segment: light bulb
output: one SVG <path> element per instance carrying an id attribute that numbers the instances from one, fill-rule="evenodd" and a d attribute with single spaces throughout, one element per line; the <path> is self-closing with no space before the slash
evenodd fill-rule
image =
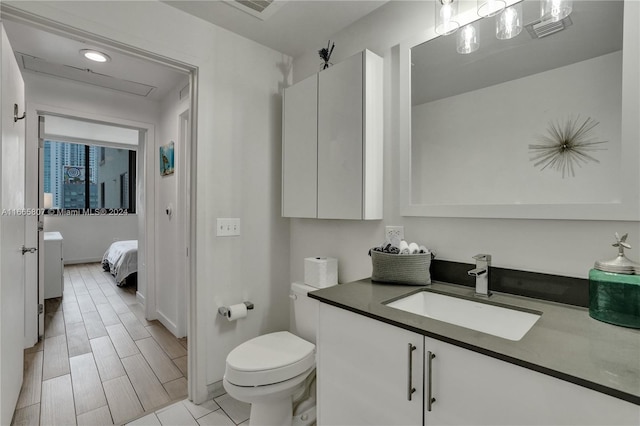
<path id="1" fill-rule="evenodd" d="M 554 22 L 560 21 L 568 16 L 572 11 L 572 0 L 541 0 L 541 20 L 550 20 Z"/>
<path id="2" fill-rule="evenodd" d="M 455 20 L 458 10 L 458 3 L 454 0 L 438 0 L 434 2 L 436 7 L 435 16 L 436 20 L 435 25 L 435 33 L 442 35 L 446 35 L 454 33 L 459 27 L 459 23 Z"/>
<path id="3" fill-rule="evenodd" d="M 479 47 L 478 30 L 475 24 L 471 23 L 463 27 L 461 31 L 459 32 L 457 40 L 457 52 L 463 54 L 468 54 L 477 51 Z"/>
<path id="4" fill-rule="evenodd" d="M 496 19 L 496 37 L 503 40 L 510 39 L 517 36 L 523 30 L 522 19 L 522 3 L 518 3 L 504 10 Z"/>
<path id="5" fill-rule="evenodd" d="M 112 59 L 106 54 L 95 50 L 87 49 L 82 49 L 81 51 L 80 49 L 80 54 L 86 58 L 92 61 L 103 63 L 108 62 Z"/>

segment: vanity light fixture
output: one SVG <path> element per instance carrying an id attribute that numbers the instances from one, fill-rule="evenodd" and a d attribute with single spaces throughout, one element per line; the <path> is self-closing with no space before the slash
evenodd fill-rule
<path id="1" fill-rule="evenodd" d="M 457 52 L 461 54 L 468 54 L 477 51 L 479 47 L 479 43 L 478 28 L 475 23 L 471 23 L 466 25 L 462 28 L 458 34 L 457 39 Z"/>
<path id="2" fill-rule="evenodd" d="M 504 40 L 510 39 L 516 37 L 523 30 L 522 11 L 522 3 L 518 3 L 505 9 L 501 14 L 496 17 L 496 35 L 497 39 Z"/>
<path id="3" fill-rule="evenodd" d="M 459 28 L 459 24 L 456 20 L 458 12 L 458 0 L 437 0 L 434 2 L 435 6 L 435 32 L 440 35 L 448 35 L 454 33 Z"/>
<path id="4" fill-rule="evenodd" d="M 102 52 L 96 50 L 90 49 L 82 49 L 81 51 L 80 49 L 80 54 L 86 58 L 92 61 L 103 63 L 105 62 L 109 62 L 111 59 L 108 55 Z"/>
<path id="5" fill-rule="evenodd" d="M 503 0 L 477 0 L 477 12 L 479 16 L 484 17 L 491 17 L 496 15 L 504 10 L 506 6 L 506 2 Z"/>
<path id="6" fill-rule="evenodd" d="M 541 0 L 541 16 L 540 14 L 542 20 L 549 20 L 553 22 L 557 22 L 567 17 L 571 13 L 573 0 Z"/>

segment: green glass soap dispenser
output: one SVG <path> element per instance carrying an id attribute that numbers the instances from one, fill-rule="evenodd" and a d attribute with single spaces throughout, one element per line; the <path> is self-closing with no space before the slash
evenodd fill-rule
<path id="1" fill-rule="evenodd" d="M 618 248 L 618 256 L 614 259 L 606 261 L 597 261 L 589 273 L 589 313 L 592 318 L 605 322 L 621 326 L 640 328 L 640 264 L 632 261 L 625 256 L 624 249 L 632 248 L 626 241 L 628 233 L 621 237 L 616 233 L 616 242 L 612 245 Z"/>

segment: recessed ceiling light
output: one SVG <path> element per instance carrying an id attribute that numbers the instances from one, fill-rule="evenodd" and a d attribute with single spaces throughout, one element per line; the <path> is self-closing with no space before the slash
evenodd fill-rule
<path id="1" fill-rule="evenodd" d="M 103 62 L 108 62 L 112 59 L 106 54 L 95 50 L 87 49 L 82 49 L 81 51 L 80 49 L 80 54 L 86 58 L 93 61 L 98 62 L 105 63 Z"/>

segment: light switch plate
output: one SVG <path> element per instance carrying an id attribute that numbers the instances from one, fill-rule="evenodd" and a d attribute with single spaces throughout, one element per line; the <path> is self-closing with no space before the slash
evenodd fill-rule
<path id="1" fill-rule="evenodd" d="M 240 218 L 217 218 L 216 227 L 216 236 L 240 236 Z"/>

